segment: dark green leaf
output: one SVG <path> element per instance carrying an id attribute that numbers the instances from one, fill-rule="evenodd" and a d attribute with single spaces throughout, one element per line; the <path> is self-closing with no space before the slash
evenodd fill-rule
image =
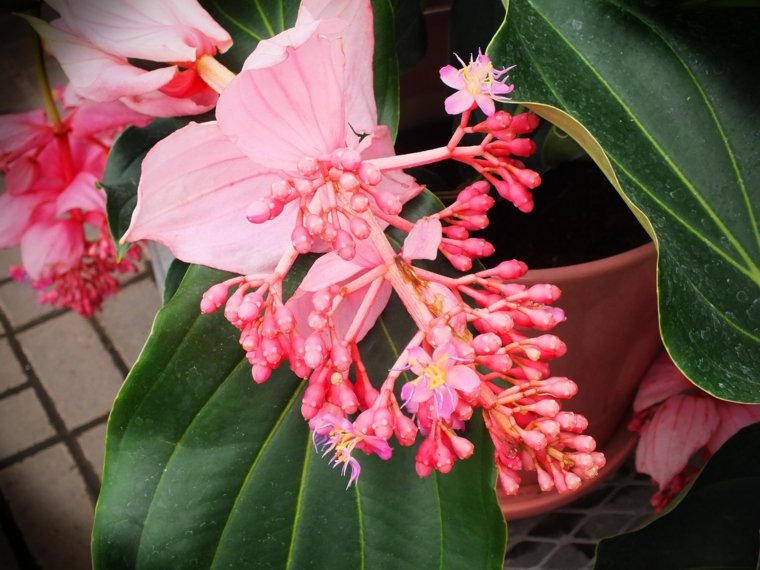
<path id="1" fill-rule="evenodd" d="M 117 138 L 110 152 L 102 182 L 107 196 L 107 212 L 109 225 L 113 238 L 117 243 L 129 226 L 132 214 L 137 201 L 137 188 L 141 171 L 141 163 L 147 153 L 156 143 L 187 123 L 190 119 L 157 119 L 144 128 L 129 127 Z"/>
<path id="2" fill-rule="evenodd" d="M 375 37 L 375 47 L 373 64 L 374 78 L 374 88 L 379 124 L 388 126 L 394 139 L 397 132 L 399 117 L 399 88 L 398 67 L 395 48 L 394 15 L 391 0 L 372 0 L 373 12 L 374 17 L 373 22 Z"/>
<path id="3" fill-rule="evenodd" d="M 472 421 L 467 436 L 477 445 L 474 457 L 457 464 L 450 475 L 419 478 L 414 469 L 414 449 L 395 446 L 393 459 L 386 463 L 373 456 L 361 456 L 362 474 L 357 486 L 345 491 L 346 480 L 317 454 L 299 408 L 304 383 L 282 367 L 263 386 L 251 383 L 250 368 L 237 342 L 237 333 L 220 314 L 201 316 L 198 309 L 201 294 L 226 275 L 193 265 L 174 296 L 159 313 L 150 340 L 116 400 L 108 428 L 105 474 L 93 534 L 93 554 L 95 569 L 172 568 L 370 568 L 502 568 L 506 533 L 502 515 L 495 497 L 492 449 L 481 420 Z M 382 378 L 413 331 L 395 299 L 361 346 L 371 377 Z"/>
<path id="4" fill-rule="evenodd" d="M 191 265 L 175 258 L 171 263 L 165 277 L 163 295 L 163 301 L 165 305 L 174 295 L 179 287 L 182 280 Z"/>
<path id="5" fill-rule="evenodd" d="M 244 62 L 261 39 L 267 39 L 292 26 L 295 22 L 300 0 L 200 0 L 201 5 L 209 12 L 220 25 L 226 29 L 233 39 L 233 46 L 225 53 L 218 56 L 219 60 L 235 73 L 240 71 Z"/>
<path id="6" fill-rule="evenodd" d="M 596 570 L 610 570 L 675 570 L 716 568 L 755 569 L 760 551 L 760 439 L 760 424 L 755 424 L 742 430 L 727 442 L 711 459 L 683 498 L 673 509 L 637 531 L 601 541 L 597 553 Z"/>
<path id="7" fill-rule="evenodd" d="M 421 6 L 419 1 L 413 0 L 393 0 L 393 7 L 395 27 L 395 46 L 398 62 L 399 71 L 402 73 L 414 67 L 424 57 L 427 47 L 427 34 Z"/>
<path id="8" fill-rule="evenodd" d="M 512 74 L 516 87 L 515 98 L 553 121 L 582 144 L 620 191 L 645 215 L 658 243 L 661 329 L 667 349 L 680 368 L 698 385 L 721 398 L 747 402 L 760 402 L 760 240 L 758 204 L 760 181 L 760 116 L 756 111 L 755 87 L 760 68 L 753 46 L 760 20 L 758 11 L 651 9 L 636 0 L 555 2 L 550 0 L 510 0 L 506 22 L 488 50 L 497 65 L 517 65 Z"/>

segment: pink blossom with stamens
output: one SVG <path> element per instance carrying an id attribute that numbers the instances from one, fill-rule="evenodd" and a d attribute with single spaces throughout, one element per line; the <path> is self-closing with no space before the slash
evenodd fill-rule
<path id="1" fill-rule="evenodd" d="M 445 107 L 447 114 L 458 115 L 477 106 L 488 116 L 494 115 L 495 109 L 494 101 L 503 102 L 510 101 L 505 96 L 513 91 L 514 86 L 506 83 L 508 71 L 513 68 L 495 69 L 489 57 L 479 52 L 477 58 L 466 64 L 461 59 L 457 57 L 462 65 L 462 69 L 457 69 L 450 64 L 440 69 L 440 78 L 447 85 L 458 91 L 445 100 Z"/>

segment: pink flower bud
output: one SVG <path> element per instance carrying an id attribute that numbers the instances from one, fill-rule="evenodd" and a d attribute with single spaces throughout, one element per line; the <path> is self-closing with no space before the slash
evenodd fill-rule
<path id="1" fill-rule="evenodd" d="M 596 443 L 593 437 L 586 435 L 568 435 L 563 436 L 561 439 L 566 445 L 579 451 L 589 453 L 595 451 L 596 447 Z"/>
<path id="2" fill-rule="evenodd" d="M 339 185 L 342 190 L 346 191 L 351 192 L 359 188 L 360 182 L 356 175 L 350 172 L 344 172 L 341 176 L 339 180 Z"/>
<path id="3" fill-rule="evenodd" d="M 453 267 L 459 271 L 465 272 L 470 270 L 472 267 L 472 259 L 464 255 L 450 253 L 444 248 L 444 253 L 449 261 Z"/>
<path id="4" fill-rule="evenodd" d="M 435 468 L 441 473 L 445 474 L 451 471 L 454 463 L 454 456 L 449 448 L 441 442 L 439 441 L 435 447 L 434 460 Z"/>
<path id="5" fill-rule="evenodd" d="M 462 460 L 468 459 L 474 451 L 474 444 L 465 438 L 453 434 L 449 436 L 450 445 L 452 449 L 458 458 Z"/>
<path id="6" fill-rule="evenodd" d="M 230 286 L 230 285 L 225 282 L 214 285 L 203 294 L 200 306 L 200 309 L 203 314 L 208 314 L 217 310 L 226 302 Z"/>
<path id="7" fill-rule="evenodd" d="M 320 289 L 312 294 L 312 304 L 315 310 L 320 313 L 324 313 L 328 311 L 332 304 L 333 296 L 327 289 Z"/>
<path id="8" fill-rule="evenodd" d="M 399 412 L 395 416 L 394 434 L 399 442 L 402 446 L 409 446 L 413 444 L 416 439 L 418 429 L 414 422 L 411 419 Z"/>
<path id="9" fill-rule="evenodd" d="M 356 252 L 356 248 L 354 240 L 350 233 L 342 229 L 337 229 L 336 236 L 333 246 L 340 257 L 345 260 L 348 261 L 352 260 L 355 256 Z"/>
<path id="10" fill-rule="evenodd" d="M 286 201 L 292 196 L 293 192 L 289 183 L 285 180 L 279 179 L 272 183 L 270 187 L 270 190 L 273 197 L 274 198 L 281 201 Z"/>
<path id="11" fill-rule="evenodd" d="M 308 197 L 312 195 L 313 191 L 313 187 L 311 183 L 307 180 L 303 179 L 297 179 L 293 181 L 293 186 L 295 191 L 303 197 Z"/>
<path id="12" fill-rule="evenodd" d="M 391 215 L 399 215 L 403 207 L 401 200 L 397 195 L 385 190 L 378 190 L 375 197 L 379 208 L 384 212 Z"/>
<path id="13" fill-rule="evenodd" d="M 476 336 L 473 340 L 472 345 L 478 355 L 485 355 L 492 354 L 498 350 L 502 345 L 500 337 L 493 333 L 485 333 Z"/>
<path id="14" fill-rule="evenodd" d="M 372 425 L 374 410 L 368 409 L 359 414 L 353 423 L 354 428 L 356 431 L 365 435 L 372 435 Z"/>
<path id="15" fill-rule="evenodd" d="M 360 218 L 355 217 L 351 219 L 349 226 L 352 234 L 358 239 L 362 240 L 368 238 L 370 234 L 370 228 L 366 221 Z"/>
<path id="16" fill-rule="evenodd" d="M 306 389 L 303 396 L 301 410 L 303 417 L 308 420 L 314 417 L 322 406 L 324 402 L 325 395 L 325 391 L 324 387 L 318 384 L 310 384 Z"/>
<path id="17" fill-rule="evenodd" d="M 510 370 L 512 366 L 512 361 L 508 355 L 504 354 L 498 354 L 496 355 L 488 355 L 480 356 L 476 359 L 478 363 L 495 372 L 498 372 L 504 374 Z"/>
<path id="18" fill-rule="evenodd" d="M 472 257 L 480 258 L 489 256 L 493 254 L 495 250 L 493 245 L 485 239 L 479 238 L 470 238 L 460 243 L 460 245 L 466 254 Z"/>
<path id="19" fill-rule="evenodd" d="M 481 272 L 481 274 L 486 273 L 490 275 L 496 275 L 502 279 L 516 279 L 522 277 L 527 272 L 528 268 L 526 264 L 517 260 L 502 261 L 497 267 L 490 269 L 485 272 Z"/>
<path id="20" fill-rule="evenodd" d="M 306 339 L 304 347 L 304 362 L 311 368 L 316 368 L 324 362 L 326 347 L 321 335 L 314 333 Z"/>
<path id="21" fill-rule="evenodd" d="M 278 329 L 286 334 L 291 332 L 295 326 L 295 317 L 290 309 L 283 305 L 278 308 L 275 313 L 274 316 Z"/>
<path id="22" fill-rule="evenodd" d="M 530 287 L 527 291 L 528 297 L 533 301 L 539 303 L 550 303 L 555 301 L 560 298 L 561 292 L 557 286 L 549 284 L 538 284 Z"/>
<path id="23" fill-rule="evenodd" d="M 358 400 L 350 382 L 344 380 L 336 384 L 331 383 L 329 400 L 337 405 L 347 414 L 351 414 L 356 412 L 358 408 Z"/>
<path id="24" fill-rule="evenodd" d="M 573 491 L 577 489 L 581 486 L 582 482 L 581 478 L 576 475 L 577 474 L 571 473 L 565 473 L 564 478 L 566 486 L 568 491 Z"/>
<path id="25" fill-rule="evenodd" d="M 554 487 L 554 481 L 552 477 L 545 471 L 541 469 L 537 469 L 537 480 L 541 491 L 546 492 L 551 491 Z"/>
<path id="26" fill-rule="evenodd" d="M 469 233 L 467 229 L 461 226 L 447 226 L 442 228 L 442 232 L 446 237 L 459 240 L 466 239 L 469 237 Z"/>
<path id="27" fill-rule="evenodd" d="M 504 110 L 499 110 L 485 120 L 486 127 L 490 131 L 497 131 L 505 129 L 509 127 L 512 121 L 512 115 Z"/>
<path id="28" fill-rule="evenodd" d="M 303 254 L 309 253 L 314 244 L 314 240 L 311 236 L 306 228 L 302 226 L 298 226 L 292 231 L 291 239 L 294 247 L 298 253 Z"/>
<path id="29" fill-rule="evenodd" d="M 543 399 L 535 402 L 531 404 L 522 406 L 524 410 L 530 411 L 542 416 L 552 418 L 560 411 L 560 405 L 556 400 L 550 399 Z"/>
<path id="30" fill-rule="evenodd" d="M 520 485 L 520 478 L 514 471 L 501 468 L 498 472 L 500 485 L 502 489 L 507 496 L 513 496 L 518 493 Z"/>
<path id="31" fill-rule="evenodd" d="M 277 367 L 281 363 L 283 356 L 283 351 L 281 346 L 277 339 L 265 338 L 261 340 L 260 350 L 262 355 L 268 364 L 273 368 Z"/>
<path id="32" fill-rule="evenodd" d="M 303 224 L 309 234 L 313 236 L 317 236 L 321 234 L 324 228 L 324 224 L 325 222 L 323 218 L 317 214 L 309 213 L 304 218 Z"/>
<path id="33" fill-rule="evenodd" d="M 337 234 L 336 228 L 329 222 L 325 222 L 323 228 L 322 232 L 321 232 L 319 237 L 325 241 L 329 243 L 333 243 L 335 241 Z"/>
<path id="34" fill-rule="evenodd" d="M 379 407 L 374 413 L 372 427 L 375 435 L 387 441 L 393 434 L 394 430 L 394 419 L 392 413 L 385 407 Z"/>
<path id="35" fill-rule="evenodd" d="M 512 175 L 523 185 L 528 188 L 532 189 L 537 187 L 540 185 L 541 181 L 540 175 L 536 172 L 532 170 L 526 169 L 516 169 L 512 171 Z"/>
<path id="36" fill-rule="evenodd" d="M 245 215 L 249 222 L 256 224 L 265 222 L 272 218 L 269 202 L 266 198 L 259 198 L 250 204 L 246 209 Z"/>
<path id="37" fill-rule="evenodd" d="M 254 364 L 252 367 L 252 380 L 258 384 L 261 384 L 268 380 L 272 372 L 272 368 L 266 365 L 258 364 Z"/>
<path id="38" fill-rule="evenodd" d="M 534 114 L 529 112 L 525 112 L 512 117 L 511 127 L 519 134 L 526 134 L 536 129 L 540 122 L 539 118 Z"/>
<path id="39" fill-rule="evenodd" d="M 545 435 L 539 431 L 531 430 L 520 430 L 520 437 L 527 446 L 535 450 L 540 450 L 545 449 L 548 444 L 548 441 Z"/>
<path id="40" fill-rule="evenodd" d="M 318 331 L 322 330 L 328 325 L 328 321 L 325 315 L 317 312 L 313 311 L 308 314 L 307 323 L 311 329 Z"/>
<path id="41" fill-rule="evenodd" d="M 588 426 L 588 420 L 580 414 L 569 412 L 560 412 L 554 418 L 560 425 L 563 431 L 579 433 L 585 430 Z"/>
<path id="42" fill-rule="evenodd" d="M 381 182 L 383 175 L 379 168 L 372 164 L 366 162 L 361 164 L 358 173 L 361 180 L 365 183 L 371 186 L 375 186 Z"/>
<path id="43" fill-rule="evenodd" d="M 238 317 L 242 320 L 247 322 L 252 321 L 258 317 L 264 305 L 264 298 L 259 293 L 253 292 L 245 295 L 237 311 Z"/>
<path id="44" fill-rule="evenodd" d="M 347 347 L 343 344 L 337 343 L 333 345 L 331 352 L 331 359 L 337 371 L 347 372 L 351 365 L 352 361 L 351 354 Z"/>
<path id="45" fill-rule="evenodd" d="M 363 193 L 356 193 L 351 196 L 350 202 L 352 209 L 359 213 L 367 211 L 370 205 L 370 201 L 368 196 Z"/>
<path id="46" fill-rule="evenodd" d="M 571 380 L 565 377 L 551 377 L 542 382 L 541 391 L 558 398 L 567 399 L 571 398 L 577 394 L 578 390 L 577 384 Z"/>
<path id="47" fill-rule="evenodd" d="M 506 147 L 510 154 L 522 157 L 527 157 L 533 154 L 536 150 L 536 145 L 531 139 L 525 138 L 516 138 L 507 143 Z"/>
<path id="48" fill-rule="evenodd" d="M 310 157 L 306 157 L 298 161 L 297 165 L 298 173 L 305 177 L 310 178 L 314 176 L 318 173 L 319 169 L 319 165 L 316 159 Z"/>

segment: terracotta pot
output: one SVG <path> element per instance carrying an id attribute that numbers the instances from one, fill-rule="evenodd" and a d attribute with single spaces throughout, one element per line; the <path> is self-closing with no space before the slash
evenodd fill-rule
<path id="1" fill-rule="evenodd" d="M 529 283 L 553 283 L 561 288 L 562 296 L 556 304 L 566 311 L 567 320 L 553 330 L 568 346 L 567 354 L 552 363 L 552 374 L 568 376 L 579 385 L 579 393 L 563 405 L 563 409 L 584 414 L 589 420 L 588 433 L 596 438 L 599 450 L 606 453 L 607 463 L 597 479 L 587 482 L 576 492 L 561 495 L 554 493 L 541 494 L 535 481 L 526 476 L 517 497 L 499 496 L 503 511 L 509 520 L 531 516 L 562 506 L 578 498 L 599 484 L 619 466 L 631 452 L 636 439 L 626 428 L 630 415 L 631 403 L 640 380 L 660 349 L 656 293 L 656 253 L 654 244 L 650 243 L 623 253 L 597 261 L 556 268 L 530 271 L 522 281 Z"/>

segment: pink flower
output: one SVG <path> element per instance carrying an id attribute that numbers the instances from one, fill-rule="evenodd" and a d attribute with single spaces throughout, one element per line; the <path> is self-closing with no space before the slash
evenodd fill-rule
<path id="1" fill-rule="evenodd" d="M 449 342 L 436 348 L 431 356 L 419 346 L 408 349 L 408 365 L 418 377 L 414 380 L 406 383 L 401 390 L 401 397 L 409 411 L 416 413 L 421 404 L 429 402 L 434 406 L 437 416 L 443 419 L 449 419 L 456 408 L 459 398 L 458 392 L 465 394 L 471 394 L 480 386 L 480 380 L 472 365 L 472 361 L 460 357 L 453 343 Z"/>
<path id="2" fill-rule="evenodd" d="M 494 69 L 490 58 L 479 52 L 478 57 L 467 64 L 458 58 L 463 67 L 459 70 L 450 65 L 441 68 L 440 73 L 441 80 L 447 85 L 458 91 L 447 98 L 445 102 L 446 113 L 454 115 L 460 114 L 477 106 L 488 116 L 494 115 L 495 109 L 494 101 L 506 102 L 510 99 L 503 96 L 513 91 L 514 86 L 506 84 L 506 74 L 512 68 L 500 69 Z"/>
<path id="3" fill-rule="evenodd" d="M 171 116 L 195 114 L 212 109 L 216 101 L 216 93 L 197 76 L 196 64 L 204 58 L 226 51 L 233 43 L 230 37 L 195 0 L 49 0 L 49 4 L 61 15 L 50 24 L 35 18 L 27 18 L 43 39 L 46 49 L 56 57 L 78 94 L 93 101 L 106 102 L 119 100 L 131 108 L 155 116 Z M 133 65 L 129 60 L 143 60 L 166 65 L 149 71 Z"/>
<path id="4" fill-rule="evenodd" d="M 355 161 L 394 153 L 388 129 L 378 125 L 372 90 L 372 75 L 366 69 L 354 76 L 354 70 L 372 59 L 372 14 L 369 2 L 345 2 L 326 3 L 328 8 L 351 7 L 354 15 L 350 23 L 338 20 L 313 20 L 312 5 L 325 3 L 305 2 L 295 27 L 266 42 L 261 42 L 249 59 L 244 70 L 224 89 L 217 106 L 217 121 L 200 124 L 192 123 L 163 140 L 150 151 L 143 162 L 136 209 L 124 240 L 152 239 L 166 244 L 179 259 L 244 274 L 272 269 L 292 242 L 293 231 L 307 210 L 316 215 L 328 215 L 320 207 L 322 169 L 328 169 L 345 148 Z M 409 192 L 413 181 L 401 173 L 390 173 L 376 185 L 384 195 L 402 196 Z M 291 184 L 312 185 L 300 203 Z M 312 235 L 304 236 L 300 247 L 310 250 Z M 324 250 L 324 242 L 317 233 L 313 249 Z M 360 143 L 354 131 L 368 134 Z M 347 44 L 353 37 L 357 43 Z"/>
<path id="5" fill-rule="evenodd" d="M 743 427 L 760 420 L 760 405 L 736 404 L 719 400 L 700 390 L 685 378 L 669 358 L 665 351 L 653 364 L 641 383 L 633 406 L 636 416 L 631 425 L 641 435 L 636 454 L 636 467 L 638 471 L 649 474 L 661 489 L 652 500 L 661 509 L 696 473 L 696 466 L 690 468 L 690 462 L 697 451 L 703 450 L 706 457 L 715 452 L 726 440 Z"/>
<path id="6" fill-rule="evenodd" d="M 119 287 L 111 273 L 134 269 L 129 258 L 117 263 L 107 226 L 104 192 L 96 187 L 96 182 L 103 174 L 107 154 L 117 130 L 130 123 L 145 124 L 150 117 L 138 114 L 119 103 L 94 103 L 71 99 L 63 108 L 65 113 L 60 125 L 48 124 L 42 111 L 0 117 L 0 133 L 14 133 L 14 139 L 5 139 L 0 149 L 3 159 L 0 168 L 6 173 L 6 193 L 0 196 L 0 248 L 20 246 L 23 269 L 13 268 L 14 279 L 26 279 L 39 291 L 41 301 L 72 308 L 87 316 L 100 306 L 104 298 Z"/>
<path id="7" fill-rule="evenodd" d="M 334 406 L 327 404 L 320 413 L 310 420 L 309 424 L 312 430 L 315 446 L 321 447 L 324 456 L 332 452 L 334 452 L 329 464 L 334 467 L 342 465 L 341 473 L 345 476 L 349 466 L 351 470 L 347 488 L 359 478 L 361 471 L 360 464 L 353 455 L 353 451 L 357 448 L 369 454 L 374 453 L 384 460 L 390 459 L 392 450 L 386 441 L 376 436 L 362 434 L 356 430 L 353 424 L 343 416 L 339 409 Z"/>

